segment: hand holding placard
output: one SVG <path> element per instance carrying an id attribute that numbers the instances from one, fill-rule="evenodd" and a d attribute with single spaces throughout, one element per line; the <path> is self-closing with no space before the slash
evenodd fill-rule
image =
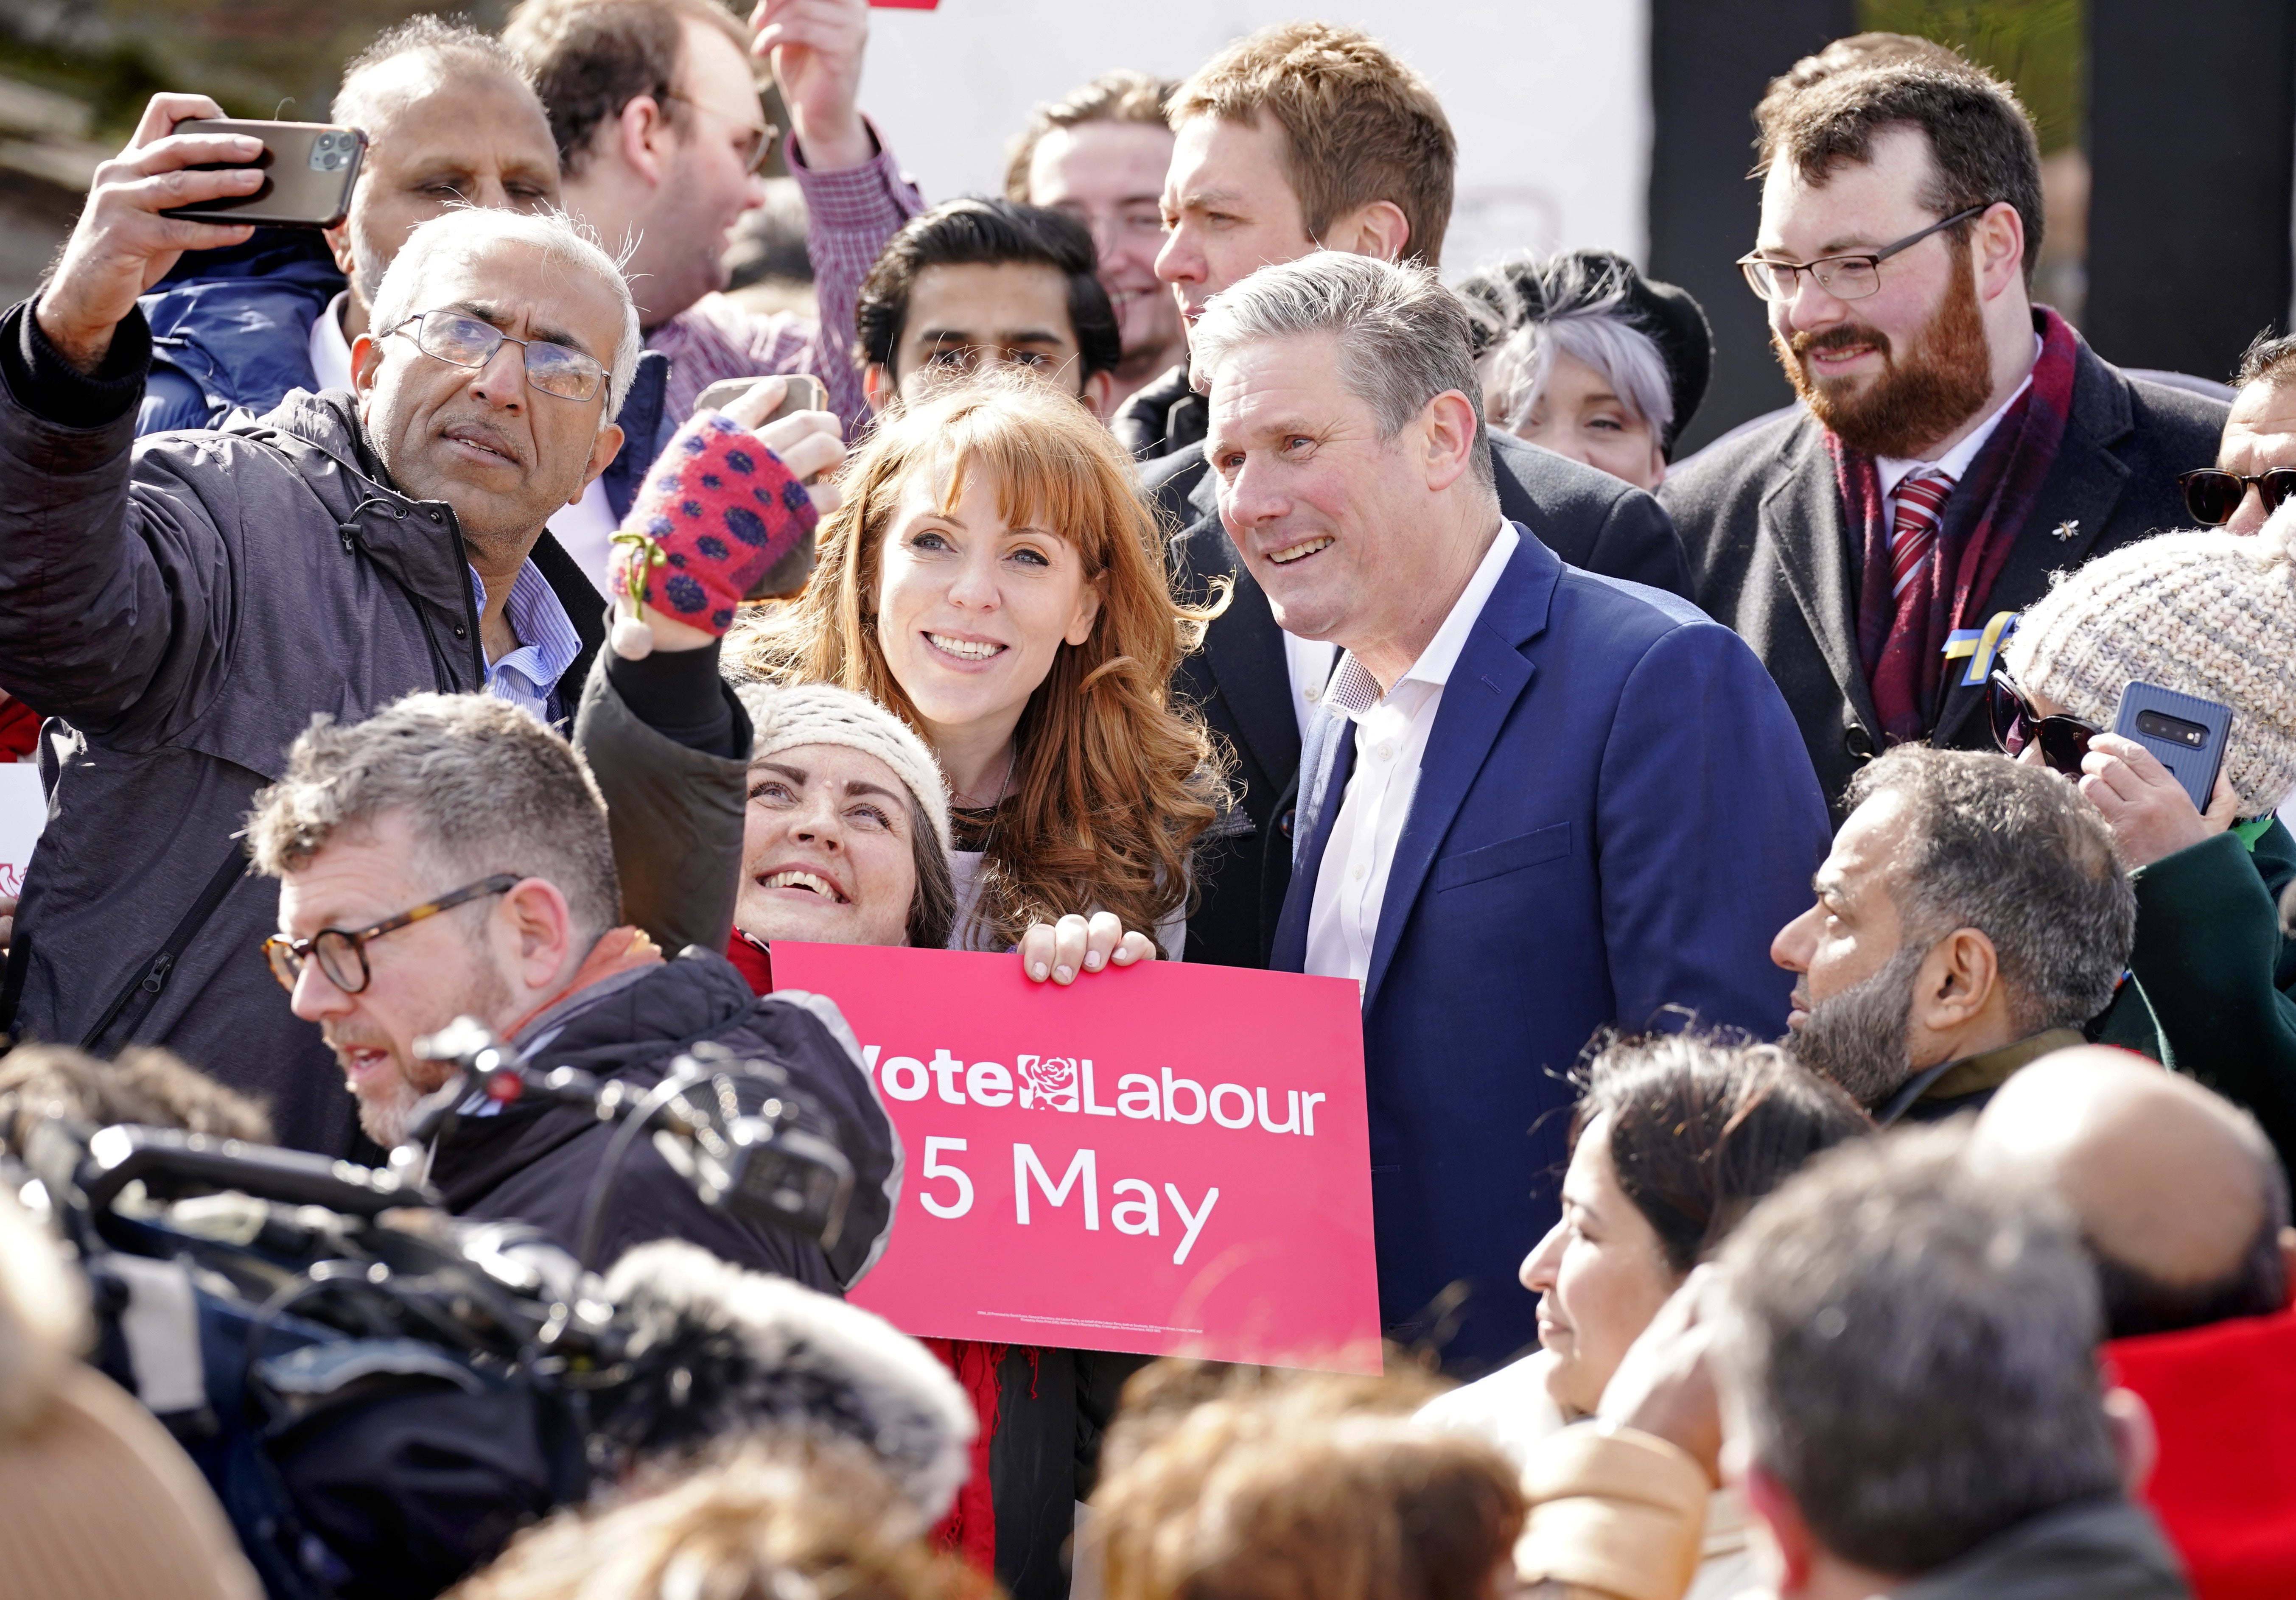
<path id="1" fill-rule="evenodd" d="M 1372 1372 L 1380 1366 L 1358 1001 L 1347 981 L 1158 963 L 1114 979 L 1064 989 L 1028 982 L 1012 956 L 782 943 L 773 950 L 778 983 L 829 995 L 853 1025 L 909 1159 L 891 1247 L 851 1296 L 913 1334 L 1163 1353 Z"/>

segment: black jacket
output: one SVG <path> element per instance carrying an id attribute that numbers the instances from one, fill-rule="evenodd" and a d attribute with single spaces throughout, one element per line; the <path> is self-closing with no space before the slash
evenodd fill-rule
<path id="1" fill-rule="evenodd" d="M 1706 452 L 1669 478 L 1660 491 L 1691 561 L 1693 601 L 1747 639 L 1776 680 L 1800 727 L 1821 784 L 1839 822 L 1842 791 L 1859 766 L 1885 746 L 1857 645 L 1856 611 L 1863 552 L 1848 522 L 1821 425 L 1801 412 Z M 2050 575 L 2189 520 L 2175 480 L 2180 472 L 2213 464 L 2227 407 L 2187 391 L 2133 379 L 2099 358 L 2079 341 L 2071 411 L 2056 459 L 1991 591 L 1972 609 L 1973 627 L 1999 611 L 2022 610 L 2046 591 Z M 1957 677 L 1945 696 L 1931 741 L 1947 748 L 1990 748 L 1981 688 L 1959 687 Z"/>
<path id="2" fill-rule="evenodd" d="M 1110 423 L 1120 444 L 1152 469 L 1163 458 L 1201 443 L 1208 431 L 1209 399 L 1192 389 L 1188 365 L 1185 360 L 1130 396 Z"/>
<path id="3" fill-rule="evenodd" d="M 1301 750 L 1283 639 L 1266 595 L 1245 568 L 1218 516 L 1217 483 L 1198 446 L 1143 469 L 1144 481 L 1163 513 L 1182 529 L 1175 544 L 1176 580 L 1183 593 L 1201 601 L 1214 576 L 1233 575 L 1236 583 L 1228 610 L 1210 626 L 1203 648 L 1185 658 L 1175 680 L 1177 696 L 1200 706 L 1210 726 L 1234 751 L 1242 810 L 1251 826 L 1201 848 L 1197 870 L 1201 899 L 1189 920 L 1186 959 L 1258 968 L 1266 966 L 1291 872 L 1290 812 Z M 1689 569 L 1666 514 L 1651 496 L 1617 479 L 1507 436 L 1491 435 L 1502 514 L 1527 527 L 1570 565 L 1685 595 L 1689 593 Z"/>
<path id="4" fill-rule="evenodd" d="M 783 1231 L 739 1221 L 705 1205 L 646 1137 L 636 1140 L 617 1182 L 594 1267 L 603 1272 L 629 1247 L 659 1238 L 677 1238 L 701 1245 L 735 1266 L 786 1276 L 826 1292 L 840 1293 L 876 1262 L 889 1237 L 901 1183 L 902 1148 L 844 1022 L 826 999 L 792 993 L 759 999 L 737 970 L 716 952 L 689 948 L 674 961 L 601 983 L 530 1024 L 518 1041 L 538 1070 L 569 1066 L 645 1087 L 656 1083 L 672 1058 L 706 1039 L 783 1066 L 798 1089 L 836 1121 L 836 1142 L 855 1169 L 854 1192 L 841 1236 L 831 1250 Z M 583 1209 L 615 1128 L 585 1110 L 521 1101 L 495 1115 L 461 1118 L 439 1142 L 430 1177 L 454 1213 L 474 1219 L 515 1218 L 543 1229 L 569 1251 L 578 1251 Z"/>
<path id="5" fill-rule="evenodd" d="M 105 365 L 92 378 L 75 372 L 39 336 L 26 303 L 0 319 L 0 685 L 51 721 L 40 760 L 53 817 L 29 864 L 7 979 L 15 1037 L 83 1045 L 108 1055 L 128 1042 L 165 1046 L 233 1087 L 266 1102 L 281 1143 L 336 1155 L 348 1152 L 355 1106 L 317 1028 L 293 1017 L 259 950 L 276 926 L 277 884 L 245 874 L 238 836 L 256 792 L 282 775 L 285 749 L 319 711 L 357 721 L 412 690 L 476 691 L 486 672 L 466 555 L 453 509 L 398 493 L 370 448 L 348 393 L 293 394 L 266 419 L 221 431 L 133 438 L 152 345 L 140 311 L 119 325 Z M 603 604 L 587 578 L 545 532 L 532 554 L 585 641 L 558 693 L 569 713 L 604 628 Z"/>

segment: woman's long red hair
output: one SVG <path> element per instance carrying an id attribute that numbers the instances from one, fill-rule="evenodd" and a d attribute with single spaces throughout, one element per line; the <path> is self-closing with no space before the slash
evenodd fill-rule
<path id="1" fill-rule="evenodd" d="M 1224 589 L 1208 608 L 1193 608 L 1174 598 L 1160 522 L 1136 487 L 1133 464 L 1095 417 L 1040 380 L 1006 369 L 974 378 L 885 416 L 840 474 L 844 503 L 821 527 L 816 577 L 797 601 L 754 611 L 730 641 L 741 668 L 763 678 L 828 682 L 870 695 L 924 733 L 917 710 L 890 671 L 874 626 L 883 545 L 906 486 L 921 472 L 937 475 L 940 505 L 953 510 L 975 472 L 993 481 L 1005 522 L 1048 527 L 1077 550 L 1102 604 L 1083 645 L 1062 644 L 1018 725 L 1016 765 L 986 854 L 978 910 L 960 932 L 965 944 L 1004 948 L 1033 922 L 1102 908 L 1148 934 L 1191 895 L 1190 855 L 1226 800 L 1225 764 L 1198 712 L 1173 703 L 1168 689 L 1177 664 L 1225 604 Z"/>

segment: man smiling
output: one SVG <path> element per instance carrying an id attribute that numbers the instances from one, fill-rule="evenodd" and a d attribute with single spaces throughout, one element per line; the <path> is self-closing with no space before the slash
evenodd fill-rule
<path id="1" fill-rule="evenodd" d="M 0 323 L 0 685 L 61 724 L 46 752 L 55 816 L 29 874 L 8 974 L 19 1032 L 106 1052 L 127 1041 L 164 1043 L 234 1087 L 266 1098 L 284 1143 L 339 1151 L 349 1137 L 349 1108 L 314 1030 L 281 1007 L 253 951 L 275 920 L 274 890 L 247 877 L 236 833 L 250 801 L 316 713 L 355 719 L 410 690 L 484 691 L 549 719 L 566 714 L 603 628 L 594 590 L 544 534 L 544 520 L 585 491 L 621 444 L 613 417 L 638 357 L 637 318 L 615 262 L 562 217 L 497 210 L 455 211 L 417 228 L 376 287 L 373 322 L 350 351 L 355 393 L 297 394 L 259 423 L 130 444 L 152 342 L 135 296 L 183 249 L 241 242 L 249 230 L 169 220 L 163 209 L 245 191 L 259 175 L 201 164 L 247 160 L 251 140 L 169 133 L 178 119 L 221 114 L 202 96 L 159 95 L 122 156 L 101 167 L 86 208 L 48 287 Z M 822 434 L 813 459 L 791 455 L 800 473 L 830 464 L 839 448 Z"/>
<path id="2" fill-rule="evenodd" d="M 1968 669 L 1990 618 L 2021 609 L 2045 591 L 2049 575 L 2185 519 L 2176 474 L 2212 456 L 2226 408 L 2201 397 L 2134 379 L 2101 361 L 2062 317 L 2028 299 L 2043 226 L 2038 143 L 2011 89 L 1965 62 L 1934 53 L 1824 78 L 1764 111 L 1761 218 L 1754 250 L 1742 262 L 1751 289 L 1767 304 L 1774 342 L 1805 407 L 1687 464 L 1660 490 L 1693 564 L 1692 598 L 1751 643 L 1786 694 L 1831 804 L 1859 765 L 1897 743 L 1984 745 L 1983 671 Z"/>

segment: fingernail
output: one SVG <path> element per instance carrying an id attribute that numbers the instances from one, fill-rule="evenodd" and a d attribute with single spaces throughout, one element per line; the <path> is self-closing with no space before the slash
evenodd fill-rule
<path id="1" fill-rule="evenodd" d="M 1070 966 L 1063 964 L 1055 969 L 1054 981 L 1064 985 L 1072 981 L 1075 972 Z"/>
<path id="2" fill-rule="evenodd" d="M 1047 968 L 1046 964 L 1039 962 L 1033 964 L 1031 968 L 1032 977 L 1037 981 L 1040 981 L 1046 979 L 1047 975 Z"/>
<path id="3" fill-rule="evenodd" d="M 1091 952 L 1085 959 L 1085 964 L 1087 969 L 1096 971 L 1102 964 L 1103 957 L 1097 952 Z"/>

